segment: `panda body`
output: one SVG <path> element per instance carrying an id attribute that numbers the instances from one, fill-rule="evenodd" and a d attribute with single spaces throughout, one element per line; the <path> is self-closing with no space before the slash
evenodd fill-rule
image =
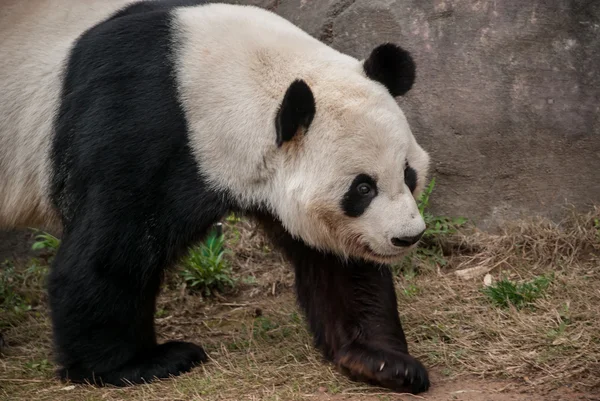
<path id="1" fill-rule="evenodd" d="M 294 265 L 298 298 L 315 336 L 315 344 L 327 358 L 356 378 L 418 393 L 429 387 L 426 369 L 409 355 L 399 319 L 391 274 L 379 265 L 398 258 L 417 242 L 424 228 L 415 201 L 427 174 L 428 156 L 415 140 L 394 98 L 411 89 L 415 69 L 408 54 L 394 45 L 379 46 L 364 62 L 337 52 L 271 12 L 252 7 L 188 1 L 63 1 L 60 6 L 51 1 L 6 2 L 0 17 L 0 94 L 0 114 L 10 117 L 0 121 L 0 226 L 59 225 L 63 229 L 62 243 L 49 275 L 49 298 L 60 377 L 77 382 L 92 381 L 102 384 L 137 383 L 184 372 L 207 359 L 203 349 L 195 344 L 173 341 L 157 345 L 153 318 L 162 272 L 231 209 L 256 217 Z"/>

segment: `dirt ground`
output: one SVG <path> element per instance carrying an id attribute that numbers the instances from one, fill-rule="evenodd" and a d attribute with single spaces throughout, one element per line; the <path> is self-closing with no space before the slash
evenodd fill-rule
<path id="1" fill-rule="evenodd" d="M 181 377 L 129 388 L 99 388 L 57 382 L 53 375 L 50 328 L 42 282 L 31 279 L 23 283 L 34 306 L 18 313 L 0 308 L 0 329 L 8 345 L 0 358 L 0 400 L 300 400 L 422 400 L 523 401 L 600 400 L 600 228 L 596 225 L 600 210 L 592 214 L 576 216 L 560 225 L 543 222 L 523 222 L 507 228 L 503 234 L 491 235 L 472 230 L 455 234 L 441 242 L 442 255 L 415 258 L 397 271 L 397 289 L 399 309 L 412 354 L 421 359 L 430 370 L 432 386 L 429 392 L 416 396 L 399 394 L 349 381 L 324 362 L 314 349 L 303 319 L 295 303 L 292 272 L 278 253 L 274 252 L 248 221 L 227 224 L 225 232 L 231 253 L 229 258 L 237 283 L 234 289 L 206 299 L 184 287 L 176 269 L 168 276 L 157 310 L 157 331 L 161 341 L 172 339 L 193 341 L 203 345 L 211 358 L 208 363 Z M 502 277 L 523 280 L 552 273 L 552 282 L 545 295 L 526 308 L 501 308 L 490 303 L 481 292 L 487 272 L 495 282 Z M 3 249 L 4 255 L 15 259 L 16 269 L 26 269 L 34 255 L 21 245 L 18 255 Z M 475 271 L 473 279 L 464 279 L 455 272 Z"/>

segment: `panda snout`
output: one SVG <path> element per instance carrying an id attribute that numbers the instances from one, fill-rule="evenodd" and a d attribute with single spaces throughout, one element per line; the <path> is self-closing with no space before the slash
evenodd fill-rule
<path id="1" fill-rule="evenodd" d="M 414 236 L 395 237 L 391 238 L 391 243 L 396 247 L 408 247 L 413 245 L 417 243 L 422 237 L 425 231 L 425 229 L 418 234 Z"/>

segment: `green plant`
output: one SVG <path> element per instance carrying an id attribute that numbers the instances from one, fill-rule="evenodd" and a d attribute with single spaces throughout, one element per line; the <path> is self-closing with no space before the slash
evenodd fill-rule
<path id="1" fill-rule="evenodd" d="M 219 235 L 213 230 L 203 243 L 190 249 L 189 253 L 182 263 L 183 268 L 181 273 L 184 280 L 190 289 L 204 292 L 205 296 L 209 296 L 215 291 L 222 291 L 227 287 L 233 287 L 235 282 L 231 275 L 231 271 L 225 258 L 226 250 L 224 246 L 225 240 L 223 234 Z"/>
<path id="2" fill-rule="evenodd" d="M 546 275 L 536 277 L 530 281 L 519 283 L 514 282 L 507 279 L 503 279 L 491 286 L 483 288 L 482 291 L 493 304 L 503 308 L 507 308 L 511 305 L 518 309 L 530 305 L 536 300 L 545 296 L 545 292 L 551 283 L 554 277 Z"/>
<path id="3" fill-rule="evenodd" d="M 425 188 L 418 199 L 418 209 L 424 220 L 426 225 L 426 229 L 423 235 L 421 242 L 414 252 L 407 256 L 398 264 L 393 266 L 393 270 L 396 274 L 401 271 L 411 268 L 415 261 L 419 264 L 427 266 L 444 266 L 448 263 L 446 259 L 440 242 L 446 237 L 454 233 L 467 222 L 467 219 L 461 217 L 455 218 L 444 216 L 436 216 L 428 211 L 430 199 L 435 187 L 436 181 L 434 177 Z"/>
<path id="4" fill-rule="evenodd" d="M 31 309 L 32 305 L 36 305 L 40 299 L 44 282 L 43 280 L 47 272 L 47 267 L 39 265 L 35 259 L 26 269 L 17 269 L 13 263 L 7 260 L 0 265 L 0 309 L 13 312 L 17 314 Z"/>
<path id="5" fill-rule="evenodd" d="M 35 241 L 32 246 L 32 250 L 47 250 L 52 252 L 56 252 L 60 245 L 60 240 L 54 236 L 48 233 L 33 229 L 37 234 L 35 238 Z"/>
<path id="6" fill-rule="evenodd" d="M 241 221 L 241 218 L 234 213 L 232 212 L 226 217 L 226 221 L 229 223 L 233 224 L 237 223 Z"/>
<path id="7" fill-rule="evenodd" d="M 429 206 L 429 201 L 434 189 L 436 181 L 434 177 L 423 191 L 418 201 L 418 208 L 426 224 L 426 230 L 423 236 L 424 239 L 433 239 L 437 237 L 455 233 L 458 228 L 466 223 L 468 220 L 462 217 L 454 218 L 443 216 L 435 216 L 427 210 Z"/>
<path id="8" fill-rule="evenodd" d="M 0 265 L 0 306 L 4 309 L 20 309 L 23 303 L 22 296 L 19 294 L 18 289 L 20 280 L 19 279 L 14 264 L 7 260 Z"/>
<path id="9" fill-rule="evenodd" d="M 26 368 L 30 369 L 31 370 L 44 371 L 50 369 L 51 369 L 52 365 L 47 359 L 42 359 L 44 360 L 36 361 L 30 361 L 25 364 Z"/>
<path id="10" fill-rule="evenodd" d="M 410 283 L 412 284 L 409 284 L 405 287 L 403 289 L 403 295 L 409 298 L 413 297 L 419 294 L 420 291 L 417 285 Z"/>

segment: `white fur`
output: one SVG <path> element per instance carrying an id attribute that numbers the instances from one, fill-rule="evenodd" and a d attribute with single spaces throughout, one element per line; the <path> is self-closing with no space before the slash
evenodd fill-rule
<path id="1" fill-rule="evenodd" d="M 178 42 L 180 46 L 177 53 L 179 89 L 192 133 L 192 143 L 201 170 L 215 187 L 229 190 L 246 205 L 266 204 L 291 233 L 322 249 L 331 249 L 343 255 L 358 255 L 381 261 L 397 258 L 402 254 L 391 243 L 391 237 L 414 236 L 425 228 L 414 199 L 404 182 L 404 167 L 406 159 L 418 174 L 418 194 L 423 189 L 430 156 L 416 143 L 403 113 L 384 87 L 365 76 L 359 60 L 340 53 L 318 41 L 281 17 L 258 8 L 214 4 L 199 8 L 179 9 L 177 13 Z M 316 114 L 306 136 L 279 149 L 276 145 L 275 117 L 287 87 L 297 78 L 304 79 L 312 89 L 316 100 Z M 378 178 L 379 195 L 363 216 L 356 218 L 344 216 L 339 203 L 355 176 L 361 172 Z"/>
<path id="2" fill-rule="evenodd" d="M 0 0 L 0 228 L 27 226 L 51 226 L 56 222 L 48 197 L 49 175 L 50 171 L 49 154 L 53 119 L 58 107 L 63 67 L 69 50 L 76 38 L 86 29 L 105 18 L 130 1 L 118 0 L 87 0 L 83 1 L 63 0 Z"/>
<path id="3" fill-rule="evenodd" d="M 215 187 L 227 189 L 245 206 L 266 205 L 292 234 L 319 248 L 333 250 L 341 255 L 359 255 L 383 262 L 401 255 L 390 243 L 391 237 L 416 235 L 424 228 L 413 197 L 404 183 L 403 169 L 406 159 L 418 174 L 418 193 L 423 187 L 430 158 L 416 142 L 401 109 L 382 85 L 367 78 L 359 60 L 340 53 L 318 41 L 276 14 L 253 7 L 212 4 L 175 10 L 176 78 L 191 132 L 191 143 L 201 171 Z M 57 110 L 65 61 L 69 50 L 79 34 L 132 1 L 126 0 L 3 0 L 0 7 L 0 227 L 47 224 L 55 220 L 48 196 L 50 164 L 49 153 L 53 119 Z M 312 89 L 316 100 L 316 115 L 306 135 L 277 149 L 274 120 L 285 91 L 295 78 L 303 78 Z M 379 195 L 364 214 L 357 218 L 348 218 L 341 210 L 340 201 L 355 176 L 361 173 L 370 174 L 378 179 Z"/>

